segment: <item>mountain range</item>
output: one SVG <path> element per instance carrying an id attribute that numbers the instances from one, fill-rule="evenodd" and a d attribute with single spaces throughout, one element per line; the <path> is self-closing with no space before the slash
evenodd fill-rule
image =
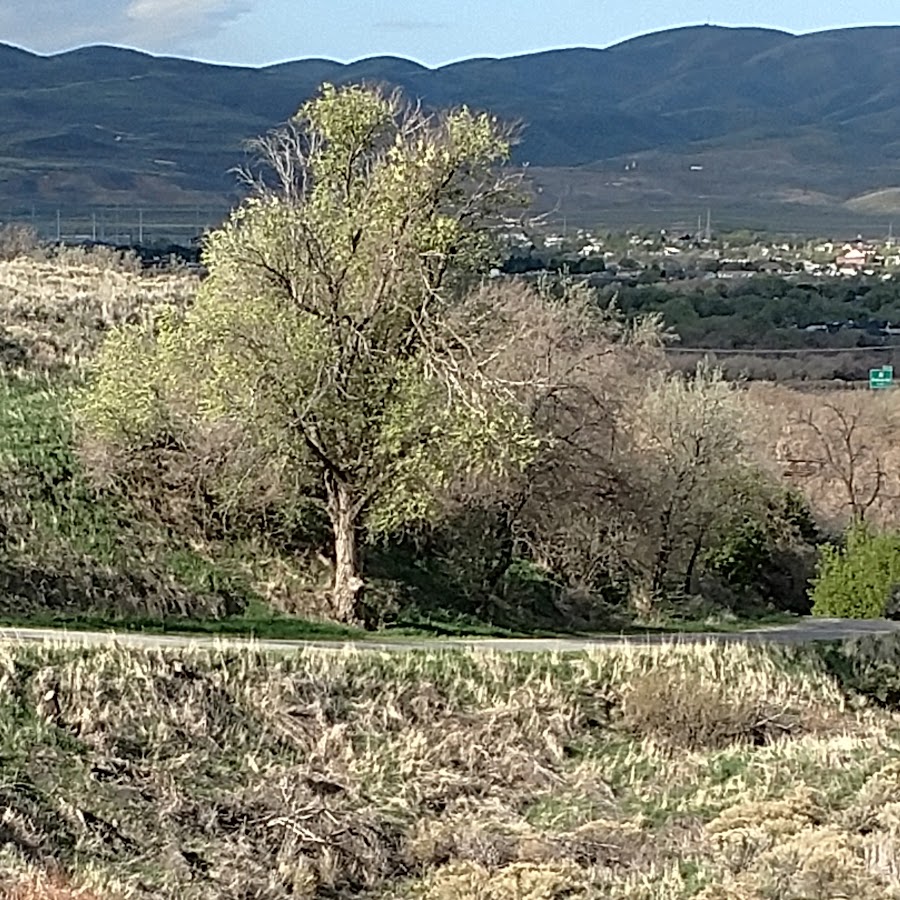
<path id="1" fill-rule="evenodd" d="M 621 224 L 691 218 L 710 208 L 718 220 L 758 227 L 767 224 L 833 223 L 836 227 L 881 226 L 900 210 L 900 27 L 852 28 L 798 36 L 774 30 L 699 26 L 648 34 L 605 49 L 566 49 L 500 59 L 471 59 L 431 69 L 405 59 L 380 56 L 346 64 L 320 59 L 305 59 L 262 68 L 228 67 L 98 45 L 46 57 L 0 43 L 0 217 L 28 207 L 82 208 L 138 205 L 223 211 L 240 196 L 232 168 L 244 161 L 243 142 L 286 120 L 323 82 L 373 81 L 398 86 L 433 108 L 465 103 L 524 125 L 515 162 L 529 165 L 540 208 L 571 222 Z"/>

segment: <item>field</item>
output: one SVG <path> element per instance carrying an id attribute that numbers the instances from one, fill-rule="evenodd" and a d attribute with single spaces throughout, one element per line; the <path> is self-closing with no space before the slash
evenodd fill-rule
<path id="1" fill-rule="evenodd" d="M 715 646 L 620 648 L 564 657 L 480 654 L 308 652 L 275 658 L 247 651 L 130 653 L 117 649 L 83 651 L 9 646 L 0 650 L 0 792 L 3 804 L 0 869 L 8 898 L 378 898 L 382 900 L 552 900 L 556 898 L 751 900 L 882 900 L 900 896 L 900 720 L 863 691 L 897 682 L 896 646 L 872 657 L 873 648 L 801 650 Z"/>
<path id="2" fill-rule="evenodd" d="M 774 175 L 767 162 L 780 151 L 768 146 L 748 162 L 745 151 L 726 148 L 710 150 L 704 161 L 706 170 L 701 176 L 690 172 L 683 152 L 648 151 L 577 168 L 537 167 L 527 169 L 536 193 L 534 209 L 556 226 L 595 229 L 667 228 L 671 233 L 695 230 L 709 208 L 715 231 L 744 228 L 786 235 L 830 235 L 883 234 L 892 213 L 889 203 L 897 197 L 887 190 L 846 202 L 847 190 L 863 188 L 843 178 L 840 185 L 829 183 L 821 168 L 807 163 L 803 152 L 783 162 L 785 172 Z M 625 171 L 625 165 L 638 158 L 641 166 L 635 171 Z M 824 191 L 805 191 L 804 184 L 823 185 Z"/>

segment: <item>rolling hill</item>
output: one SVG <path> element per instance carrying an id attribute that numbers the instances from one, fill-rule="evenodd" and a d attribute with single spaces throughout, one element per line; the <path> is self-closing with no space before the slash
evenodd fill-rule
<path id="1" fill-rule="evenodd" d="M 742 225 L 824 223 L 846 228 L 878 223 L 900 211 L 900 129 L 900 27 L 846 29 L 799 36 L 771 30 L 701 26 L 649 34 L 605 49 L 568 49 L 503 59 L 470 59 L 432 70 L 403 59 L 380 57 L 344 64 L 321 59 L 305 59 L 259 69 L 217 66 L 100 45 L 46 57 L 0 44 L 0 218 L 16 215 L 16 210 L 150 205 L 171 208 L 223 210 L 239 196 L 232 168 L 243 160 L 242 142 L 286 119 L 323 82 L 373 81 L 395 84 L 434 107 L 465 103 L 525 124 L 516 161 L 529 163 L 541 206 L 573 222 L 663 222 L 713 208 L 717 219 Z"/>

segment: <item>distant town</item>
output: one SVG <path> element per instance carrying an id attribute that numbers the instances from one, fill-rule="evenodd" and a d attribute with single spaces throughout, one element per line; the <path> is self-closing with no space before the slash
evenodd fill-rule
<path id="1" fill-rule="evenodd" d="M 512 273 L 565 270 L 574 275 L 591 275 L 593 283 L 627 282 L 634 283 L 695 279 L 712 280 L 716 279 L 735 280 L 762 274 L 779 276 L 852 277 L 864 276 L 889 280 L 900 276 L 900 242 L 889 225 L 882 239 L 864 238 L 861 234 L 823 239 L 770 237 L 747 231 L 736 231 L 714 234 L 708 222 L 692 232 L 648 231 L 604 232 L 579 229 L 569 233 L 549 230 L 541 234 L 530 234 L 521 229 L 510 228 L 502 234 L 509 255 L 500 272 Z"/>

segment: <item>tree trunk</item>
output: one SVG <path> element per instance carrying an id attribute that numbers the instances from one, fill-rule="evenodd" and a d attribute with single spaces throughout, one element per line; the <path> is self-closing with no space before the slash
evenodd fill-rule
<path id="1" fill-rule="evenodd" d="M 664 593 L 664 589 L 668 572 L 669 561 L 673 550 L 672 542 L 667 538 L 658 551 L 655 558 L 650 585 L 651 594 L 655 597 L 660 597 Z"/>
<path id="2" fill-rule="evenodd" d="M 484 579 L 485 594 L 489 595 L 495 593 L 501 581 L 511 566 L 516 546 L 513 529 L 519 515 L 524 507 L 528 496 L 523 492 L 514 500 L 508 500 L 501 502 L 497 514 L 497 518 L 493 530 L 493 537 L 498 547 L 497 558 Z"/>
<path id="3" fill-rule="evenodd" d="M 671 525 L 674 512 L 674 503 L 670 502 L 663 511 L 660 517 L 661 528 L 660 543 L 654 562 L 650 586 L 651 594 L 655 597 L 662 594 L 668 572 L 669 561 L 674 549 L 674 543 L 671 531 Z"/>
<path id="4" fill-rule="evenodd" d="M 343 624 L 358 624 L 360 619 L 358 609 L 364 586 L 359 548 L 358 521 L 359 511 L 348 486 L 334 479 L 327 479 L 326 484 L 328 499 L 328 511 L 334 535 L 335 551 L 334 577 L 332 591 L 332 605 L 335 618 Z"/>
<path id="5" fill-rule="evenodd" d="M 683 592 L 687 595 L 695 593 L 697 586 L 695 576 L 696 565 L 703 549 L 703 544 L 705 535 L 702 529 L 696 536 L 692 550 L 685 573 L 683 585 Z"/>

